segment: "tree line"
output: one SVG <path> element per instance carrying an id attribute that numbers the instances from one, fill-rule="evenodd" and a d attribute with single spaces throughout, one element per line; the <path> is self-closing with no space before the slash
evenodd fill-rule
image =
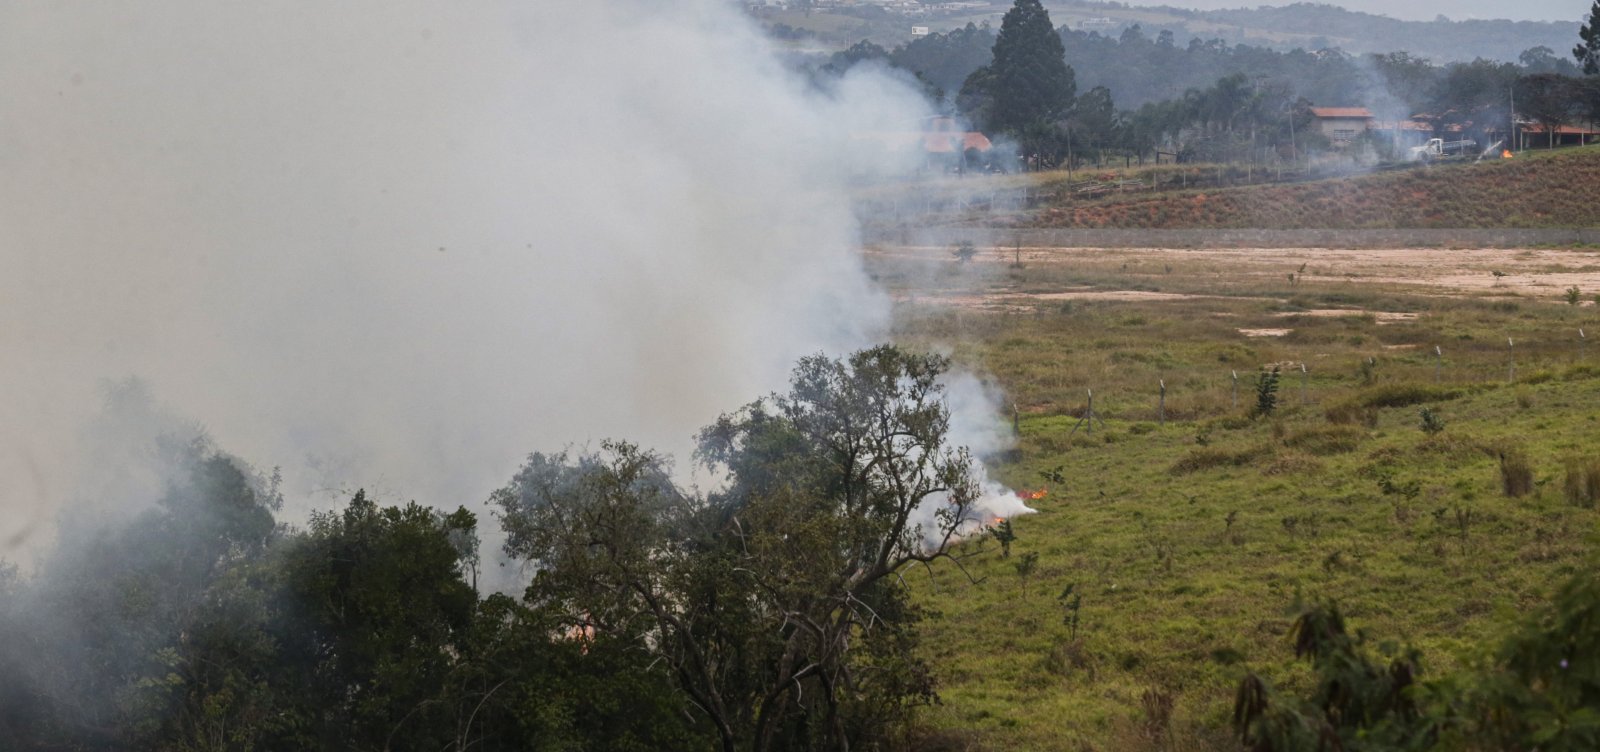
<path id="1" fill-rule="evenodd" d="M 26 577 L 0 567 L 0 748 L 14 750 L 742 750 L 828 750 L 901 747 L 912 710 L 933 700 L 933 674 L 917 653 L 916 610 L 902 575 L 907 567 L 951 558 L 947 545 L 969 520 L 978 492 L 970 456 L 948 442 L 949 416 L 941 397 L 945 359 L 881 346 L 840 360 L 817 356 L 799 362 L 790 389 L 723 416 L 701 432 L 697 459 L 727 482 L 711 493 L 678 485 L 665 456 L 619 441 L 596 450 L 534 455 L 486 504 L 505 534 L 503 556 L 532 575 L 522 594 L 479 594 L 479 517 L 464 507 L 447 512 L 412 504 L 385 506 L 359 490 L 344 505 L 293 527 L 276 518 L 283 502 L 276 475 L 259 475 L 203 437 L 163 440 L 150 453 L 168 479 L 159 501 L 123 527 L 65 526 L 57 550 Z M 125 393 L 108 404 L 106 426 L 130 422 L 144 409 Z"/>
<path id="2" fill-rule="evenodd" d="M 1042 164 L 1101 159 L 1110 155 L 1146 160 L 1162 152 L 1190 161 L 1290 160 L 1328 146 L 1312 126 L 1311 106 L 1366 106 L 1387 123 L 1417 117 L 1433 135 L 1475 139 L 1485 145 L 1512 132 L 1512 116 L 1541 124 L 1547 146 L 1555 123 L 1600 121 L 1600 71 L 1595 68 L 1597 38 L 1590 20 L 1571 59 L 1542 46 L 1524 51 L 1516 64 L 1484 60 L 1438 65 L 1406 52 L 1353 56 L 1334 49 L 1289 51 L 1192 39 L 1186 47 L 1176 44 L 1170 31 L 1150 38 L 1134 25 L 1115 37 L 1051 26 L 1046 10 L 1035 0 L 1018 0 L 997 29 L 976 25 L 922 37 L 890 50 L 865 41 L 833 55 L 820 71 L 836 73 L 870 60 L 913 75 L 944 111 L 961 114 L 986 133 L 1007 135 Z"/>

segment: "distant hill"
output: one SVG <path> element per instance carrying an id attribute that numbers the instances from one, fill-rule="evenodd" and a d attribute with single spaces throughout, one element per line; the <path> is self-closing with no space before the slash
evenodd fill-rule
<path id="1" fill-rule="evenodd" d="M 1563 57 L 1577 39 L 1580 18 L 1567 22 L 1542 22 L 1498 20 L 1474 20 L 1452 21 L 1442 16 L 1429 22 L 1403 21 L 1323 4 L 1297 3 L 1289 6 L 1197 12 L 1199 19 L 1252 30 L 1293 35 L 1313 42 L 1324 38 L 1334 46 L 1355 53 L 1405 51 L 1440 62 L 1465 61 L 1478 57 L 1515 62 L 1522 51 L 1538 46 L 1547 46 Z"/>
<path id="2" fill-rule="evenodd" d="M 1167 6 L 1144 7 L 1113 3 L 1049 0 L 1045 3 L 1057 25 L 1097 29 L 1100 33 L 1113 35 L 1137 22 L 1149 36 L 1169 29 L 1181 43 L 1186 37 L 1219 38 L 1232 43 L 1266 45 L 1282 49 L 1300 47 L 1315 49 L 1336 47 L 1354 54 L 1404 51 L 1442 63 L 1482 58 L 1515 62 L 1522 51 L 1544 45 L 1564 57 L 1576 41 L 1581 19 L 1576 17 L 1570 22 L 1517 22 L 1506 20 L 1474 20 L 1454 21 L 1441 17 L 1429 22 L 1407 21 L 1315 3 L 1210 11 L 1198 11 Z"/>

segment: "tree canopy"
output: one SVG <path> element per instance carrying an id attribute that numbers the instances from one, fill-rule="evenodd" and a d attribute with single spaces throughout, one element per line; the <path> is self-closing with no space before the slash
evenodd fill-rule
<path id="1" fill-rule="evenodd" d="M 534 603 L 561 615 L 569 630 L 627 641 L 666 667 L 689 701 L 714 729 L 724 750 L 843 749 L 885 736 L 906 720 L 906 710 L 932 697 L 930 673 L 913 654 L 915 616 L 897 573 L 910 564 L 952 556 L 945 547 L 965 524 L 978 492 L 968 454 L 947 445 L 948 413 L 940 397 L 945 359 L 881 346 L 840 361 L 818 356 L 801 360 L 788 390 L 721 417 L 701 433 L 698 459 L 727 477 L 727 487 L 705 495 L 675 486 L 663 457 L 624 442 L 606 443 L 598 453 L 535 455 L 493 501 L 510 535 L 506 550 L 540 569 L 529 594 Z"/>
<path id="2" fill-rule="evenodd" d="M 1074 74 L 1065 61 L 1065 49 L 1039 0 L 1018 0 L 1005 15 L 994 45 L 987 85 L 992 107 L 987 114 L 987 126 L 999 132 L 1017 134 L 1032 126 L 1051 124 L 1063 118 L 1070 112 L 1076 92 Z"/>
<path id="3" fill-rule="evenodd" d="M 1595 0 L 1591 8 L 1586 21 L 1579 29 L 1580 43 L 1574 47 L 1573 54 L 1582 70 L 1587 75 L 1600 74 L 1600 0 Z"/>

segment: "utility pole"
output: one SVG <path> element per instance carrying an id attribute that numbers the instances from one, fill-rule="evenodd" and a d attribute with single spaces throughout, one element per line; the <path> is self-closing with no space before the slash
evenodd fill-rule
<path id="1" fill-rule="evenodd" d="M 1522 150 L 1519 135 L 1517 129 L 1517 123 L 1515 107 L 1514 85 L 1508 89 L 1510 104 L 1510 117 L 1509 130 L 1514 151 L 1521 152 Z"/>

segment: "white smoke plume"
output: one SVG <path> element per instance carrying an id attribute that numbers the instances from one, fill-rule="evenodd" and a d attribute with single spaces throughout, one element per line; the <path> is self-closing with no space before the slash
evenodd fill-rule
<path id="1" fill-rule="evenodd" d="M 847 182 L 862 170 L 899 168 L 850 134 L 909 128 L 927 107 L 907 85 L 866 72 L 821 93 L 783 68 L 759 33 L 725 0 L 446 3 L 441 1 L 62 3 L 23 0 L 0 6 L 0 394 L 0 551 L 35 542 L 64 502 L 137 505 L 94 492 L 73 452 L 105 380 L 137 376 L 163 404 L 200 422 L 217 444 L 263 467 L 282 466 L 290 508 L 327 504 L 330 490 L 365 486 L 384 499 L 476 508 L 529 451 L 617 435 L 683 455 L 694 430 L 717 414 L 781 385 L 796 357 L 816 351 L 841 353 L 884 335 L 888 301 L 862 274 Z"/>

